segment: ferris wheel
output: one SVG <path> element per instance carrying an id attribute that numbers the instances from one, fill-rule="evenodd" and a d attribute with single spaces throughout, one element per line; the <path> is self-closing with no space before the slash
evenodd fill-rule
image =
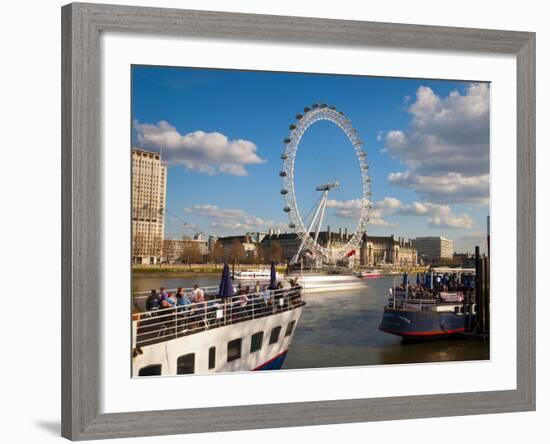
<path id="1" fill-rule="evenodd" d="M 371 207 L 371 197 L 369 169 L 366 152 L 362 148 L 363 144 L 348 118 L 334 107 L 326 104 L 315 104 L 310 107 L 305 107 L 302 114 L 296 114 L 296 122 L 290 125 L 290 135 L 284 139 L 285 148 L 281 158 L 283 162 L 283 167 L 279 174 L 283 181 L 283 187 L 280 192 L 285 200 L 284 210 L 290 218 L 289 228 L 298 234 L 301 240 L 300 247 L 290 262 L 291 266 L 298 261 L 302 253 L 307 252 L 315 258 L 332 264 L 355 253 L 360 245 L 369 217 L 369 211 Z M 335 246 L 319 244 L 319 234 L 328 200 L 328 195 L 331 190 L 339 187 L 339 181 L 319 185 L 316 190 L 322 193 L 318 205 L 312 218 L 307 227 L 302 217 L 296 200 L 295 185 L 295 158 L 302 138 L 310 126 L 322 120 L 328 121 L 338 126 L 345 134 L 355 151 L 361 176 L 361 182 L 362 196 L 360 200 L 356 230 L 346 242 Z"/>

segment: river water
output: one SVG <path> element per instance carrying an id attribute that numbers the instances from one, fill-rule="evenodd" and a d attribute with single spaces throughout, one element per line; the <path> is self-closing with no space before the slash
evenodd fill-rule
<path id="1" fill-rule="evenodd" d="M 388 288 L 392 286 L 394 278 L 389 276 L 375 279 L 364 280 L 364 288 L 343 291 L 306 294 L 304 298 L 307 304 L 304 308 L 283 368 L 290 369 L 389 364 L 476 360 L 489 359 L 489 343 L 481 341 L 456 337 L 442 339 L 413 341 L 404 341 L 398 337 L 377 330 L 388 295 Z M 134 291 L 146 291 L 160 288 L 190 287 L 195 284 L 202 286 L 219 285 L 219 276 L 199 276 L 194 278 L 182 278 L 134 277 Z"/>

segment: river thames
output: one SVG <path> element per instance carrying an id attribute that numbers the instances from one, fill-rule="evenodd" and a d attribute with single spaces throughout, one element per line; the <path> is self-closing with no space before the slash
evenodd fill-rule
<path id="1" fill-rule="evenodd" d="M 458 337 L 440 339 L 413 341 L 404 341 L 399 337 L 382 332 L 378 329 L 383 309 L 388 297 L 388 290 L 399 278 L 387 276 L 379 278 L 364 280 L 364 288 L 317 293 L 307 293 L 304 297 L 306 303 L 285 362 L 282 369 L 294 369 L 370 365 L 479 360 L 489 359 L 489 342 Z M 219 277 L 212 275 L 205 275 L 191 278 L 161 277 L 134 277 L 133 281 L 134 291 L 140 292 L 161 288 L 191 287 L 195 284 L 202 286 L 215 286 L 219 284 Z"/>

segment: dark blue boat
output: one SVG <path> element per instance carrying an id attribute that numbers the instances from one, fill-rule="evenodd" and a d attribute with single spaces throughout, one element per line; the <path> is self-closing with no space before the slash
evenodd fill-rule
<path id="1" fill-rule="evenodd" d="M 419 338 L 440 337 L 471 330 L 475 325 L 475 318 L 476 314 L 474 280 L 472 275 L 437 276 L 432 273 L 422 281 L 418 275 L 415 287 L 409 284 L 408 276 L 404 275 L 402 284 L 398 287 L 390 289 L 390 296 L 388 302 L 384 309 L 379 329 L 388 333 L 404 337 L 414 337 Z"/>

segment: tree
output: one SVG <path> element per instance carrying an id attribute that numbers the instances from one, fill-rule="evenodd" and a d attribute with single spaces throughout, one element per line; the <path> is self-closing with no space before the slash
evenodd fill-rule
<path id="1" fill-rule="evenodd" d="M 202 254 L 199 245 L 195 242 L 187 242 L 183 250 L 183 259 L 187 262 L 189 266 L 194 263 L 202 262 Z"/>
<path id="2" fill-rule="evenodd" d="M 269 252 L 270 260 L 275 262 L 276 263 L 281 261 L 283 256 L 283 254 L 282 247 L 278 241 L 275 241 L 271 243 Z"/>
<path id="3" fill-rule="evenodd" d="M 238 262 L 242 260 L 245 256 L 245 251 L 243 246 L 241 242 L 237 239 L 236 239 L 232 242 L 229 254 L 229 259 L 233 262 Z"/>
<path id="4" fill-rule="evenodd" d="M 212 247 L 212 249 L 210 253 L 210 260 L 217 264 L 223 261 L 225 257 L 224 250 L 224 249 L 220 241 L 216 240 Z"/>

